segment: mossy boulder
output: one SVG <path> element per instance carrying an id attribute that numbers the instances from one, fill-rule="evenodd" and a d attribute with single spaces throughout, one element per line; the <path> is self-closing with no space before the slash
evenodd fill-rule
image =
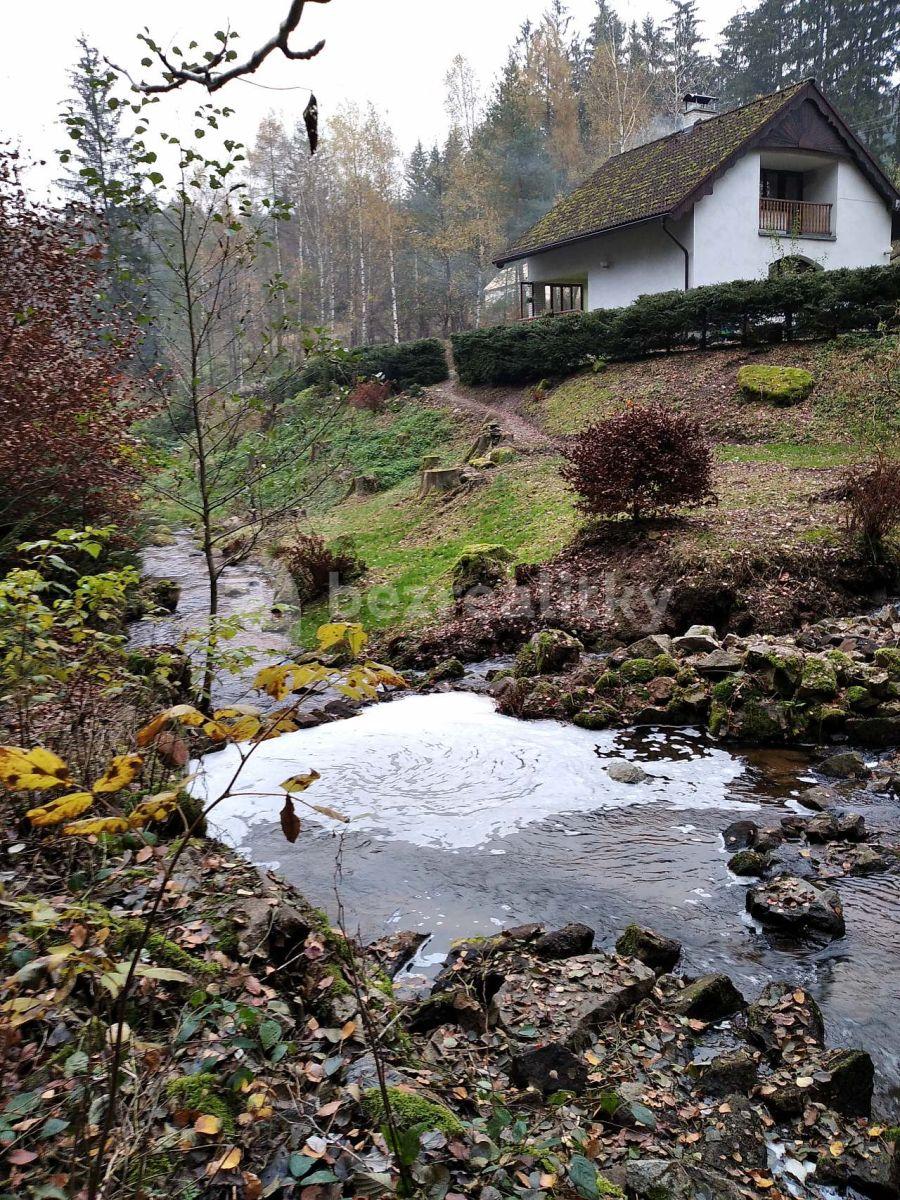
<path id="1" fill-rule="evenodd" d="M 427 674 L 427 683 L 432 684 L 440 682 L 457 680 L 463 677 L 465 673 L 465 668 L 461 660 L 455 657 L 451 657 L 435 665 Z"/>
<path id="2" fill-rule="evenodd" d="M 678 662 L 668 653 L 661 653 L 653 659 L 654 670 L 657 676 L 666 676 L 677 677 L 679 673 L 680 669 Z"/>
<path id="3" fill-rule="evenodd" d="M 596 731 L 608 728 L 616 724 L 619 719 L 619 713 L 613 706 L 600 703 L 589 709 L 584 709 L 576 713 L 572 722 L 579 727 L 591 731 Z"/>
<path id="4" fill-rule="evenodd" d="M 621 680 L 627 684 L 646 683 L 653 679 L 659 674 L 653 660 L 642 658 L 635 658 L 624 661 L 619 670 Z"/>
<path id="5" fill-rule="evenodd" d="M 761 877 L 765 874 L 768 864 L 768 860 L 763 854 L 751 849 L 743 849 L 734 854 L 729 860 L 728 867 L 733 873 L 740 876 Z"/>
<path id="6" fill-rule="evenodd" d="M 506 579 L 508 565 L 515 559 L 507 548 L 499 544 L 476 544 L 465 547 L 452 569 L 452 591 L 454 598 L 460 599 L 476 588 L 493 589 Z"/>
<path id="7" fill-rule="evenodd" d="M 656 973 L 671 971 L 676 965 L 680 957 L 682 948 L 678 941 L 633 923 L 628 925 L 618 939 L 615 945 L 617 953 L 623 956 L 637 958 Z"/>
<path id="8" fill-rule="evenodd" d="M 557 719 L 569 714 L 566 702 L 566 695 L 558 685 L 549 680 L 539 680 L 520 700 L 518 715 L 524 719 Z"/>
<path id="9" fill-rule="evenodd" d="M 800 699 L 830 699 L 837 695 L 838 689 L 837 675 L 834 666 L 827 659 L 809 655 L 805 660 L 796 696 Z"/>
<path id="10" fill-rule="evenodd" d="M 687 985 L 670 1000 L 669 1005 L 674 1012 L 682 1016 L 699 1019 L 705 1022 L 714 1022 L 731 1015 L 745 1006 L 745 1000 L 728 976 L 721 974 L 712 974 L 702 977 Z"/>
<path id="11" fill-rule="evenodd" d="M 887 672 L 891 679 L 900 680 L 900 648 L 885 647 L 876 651 L 875 656 L 875 663 L 878 668 Z"/>
<path id="12" fill-rule="evenodd" d="M 401 1087 L 388 1087 L 387 1092 L 394 1123 L 399 1133 L 418 1128 L 423 1132 L 430 1130 L 438 1130 L 449 1136 L 460 1136 L 464 1131 L 463 1125 L 450 1109 L 417 1093 Z M 370 1120 L 379 1125 L 386 1121 L 385 1105 L 379 1088 L 372 1088 L 363 1093 L 362 1106 Z"/>
<path id="13" fill-rule="evenodd" d="M 782 405 L 793 405 L 799 403 L 809 395 L 814 385 L 814 377 L 808 370 L 795 367 L 768 365 L 746 365 L 738 371 L 738 384 L 744 398 L 751 401 Z"/>
<path id="14" fill-rule="evenodd" d="M 536 633 L 517 655 L 514 671 L 517 678 L 556 673 L 577 663 L 583 649 L 582 643 L 576 638 L 562 630 L 556 629 L 547 629 Z"/>
<path id="15" fill-rule="evenodd" d="M 514 448 L 510 446 L 497 446 L 492 449 L 487 456 L 493 465 L 497 466 L 505 464 L 513 460 L 516 456 L 516 452 Z"/>

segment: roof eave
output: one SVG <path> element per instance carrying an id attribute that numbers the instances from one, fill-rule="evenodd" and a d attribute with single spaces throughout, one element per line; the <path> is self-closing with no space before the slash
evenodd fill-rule
<path id="1" fill-rule="evenodd" d="M 650 215 L 632 220 L 604 226 L 586 233 L 552 242 L 540 244 L 530 248 L 506 254 L 491 261 L 500 270 L 510 263 L 570 245 L 575 244 L 624 229 L 662 219 L 672 214 L 671 209 L 657 211 Z"/>

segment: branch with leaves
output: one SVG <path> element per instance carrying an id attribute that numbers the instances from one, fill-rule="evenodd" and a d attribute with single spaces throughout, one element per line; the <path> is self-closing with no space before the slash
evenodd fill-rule
<path id="1" fill-rule="evenodd" d="M 135 90 L 145 95 L 151 95 L 171 92 L 191 83 L 203 86 L 211 95 L 235 79 L 255 73 L 271 54 L 278 50 L 285 58 L 294 61 L 307 61 L 317 56 L 325 46 L 325 40 L 320 40 L 305 50 L 293 50 L 290 46 L 291 35 L 298 29 L 306 3 L 326 4 L 331 0 L 292 0 L 288 13 L 275 34 L 242 62 L 236 63 L 237 53 L 228 45 L 238 35 L 228 30 L 216 32 L 215 38 L 220 43 L 217 50 L 203 52 L 202 61 L 188 60 L 176 46 L 171 52 L 182 61 L 177 65 L 165 50 L 146 31 L 138 36 L 153 56 L 142 60 L 142 67 L 153 67 L 155 58 L 162 69 L 163 79 L 159 81 L 137 81 L 124 69 L 107 60 L 113 69 L 128 78 Z M 191 41 L 189 51 L 198 50 L 198 42 Z"/>

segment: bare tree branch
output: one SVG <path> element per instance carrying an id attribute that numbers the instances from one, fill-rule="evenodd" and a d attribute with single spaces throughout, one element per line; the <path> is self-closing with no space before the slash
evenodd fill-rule
<path id="1" fill-rule="evenodd" d="M 290 38 L 299 25 L 306 3 L 326 4 L 331 0 L 292 0 L 288 13 L 275 35 L 262 45 L 243 62 L 223 70 L 219 70 L 226 57 L 228 42 L 226 38 L 219 50 L 204 64 L 175 66 L 161 49 L 152 47 L 162 67 L 164 82 L 136 81 L 127 70 L 106 59 L 107 64 L 118 73 L 126 77 L 137 92 L 147 95 L 172 92 L 190 83 L 201 85 L 212 95 L 234 79 L 254 73 L 273 52 L 278 51 L 289 60 L 309 60 L 317 56 L 325 46 L 324 38 L 306 50 L 292 50 L 289 44 Z"/>

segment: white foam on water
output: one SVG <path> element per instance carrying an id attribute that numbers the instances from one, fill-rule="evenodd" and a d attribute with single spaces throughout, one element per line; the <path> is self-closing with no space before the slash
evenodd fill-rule
<path id="1" fill-rule="evenodd" d="M 366 709 L 356 717 L 281 736 L 255 746 L 240 773 L 235 789 L 210 815 L 213 832 L 240 846 L 255 823 L 276 821 L 285 796 L 279 785 L 293 775 L 315 769 L 322 776 L 303 797 L 312 803 L 333 807 L 351 819 L 351 828 L 379 840 L 396 840 L 449 850 L 478 847 L 553 815 L 662 803 L 674 809 L 753 809 L 759 806 L 725 797 L 729 786 L 743 770 L 743 763 L 722 749 L 703 747 L 696 757 L 641 763 L 652 777 L 638 785 L 615 783 L 602 768 L 604 758 L 630 757 L 615 731 L 593 733 L 555 721 L 526 722 L 498 714 L 491 698 L 463 692 L 410 697 Z M 240 762 L 240 748 L 231 746 L 194 764 L 199 773 L 192 787 L 208 803 L 226 789 Z M 337 829 L 334 821 L 296 805 L 302 822 Z"/>

